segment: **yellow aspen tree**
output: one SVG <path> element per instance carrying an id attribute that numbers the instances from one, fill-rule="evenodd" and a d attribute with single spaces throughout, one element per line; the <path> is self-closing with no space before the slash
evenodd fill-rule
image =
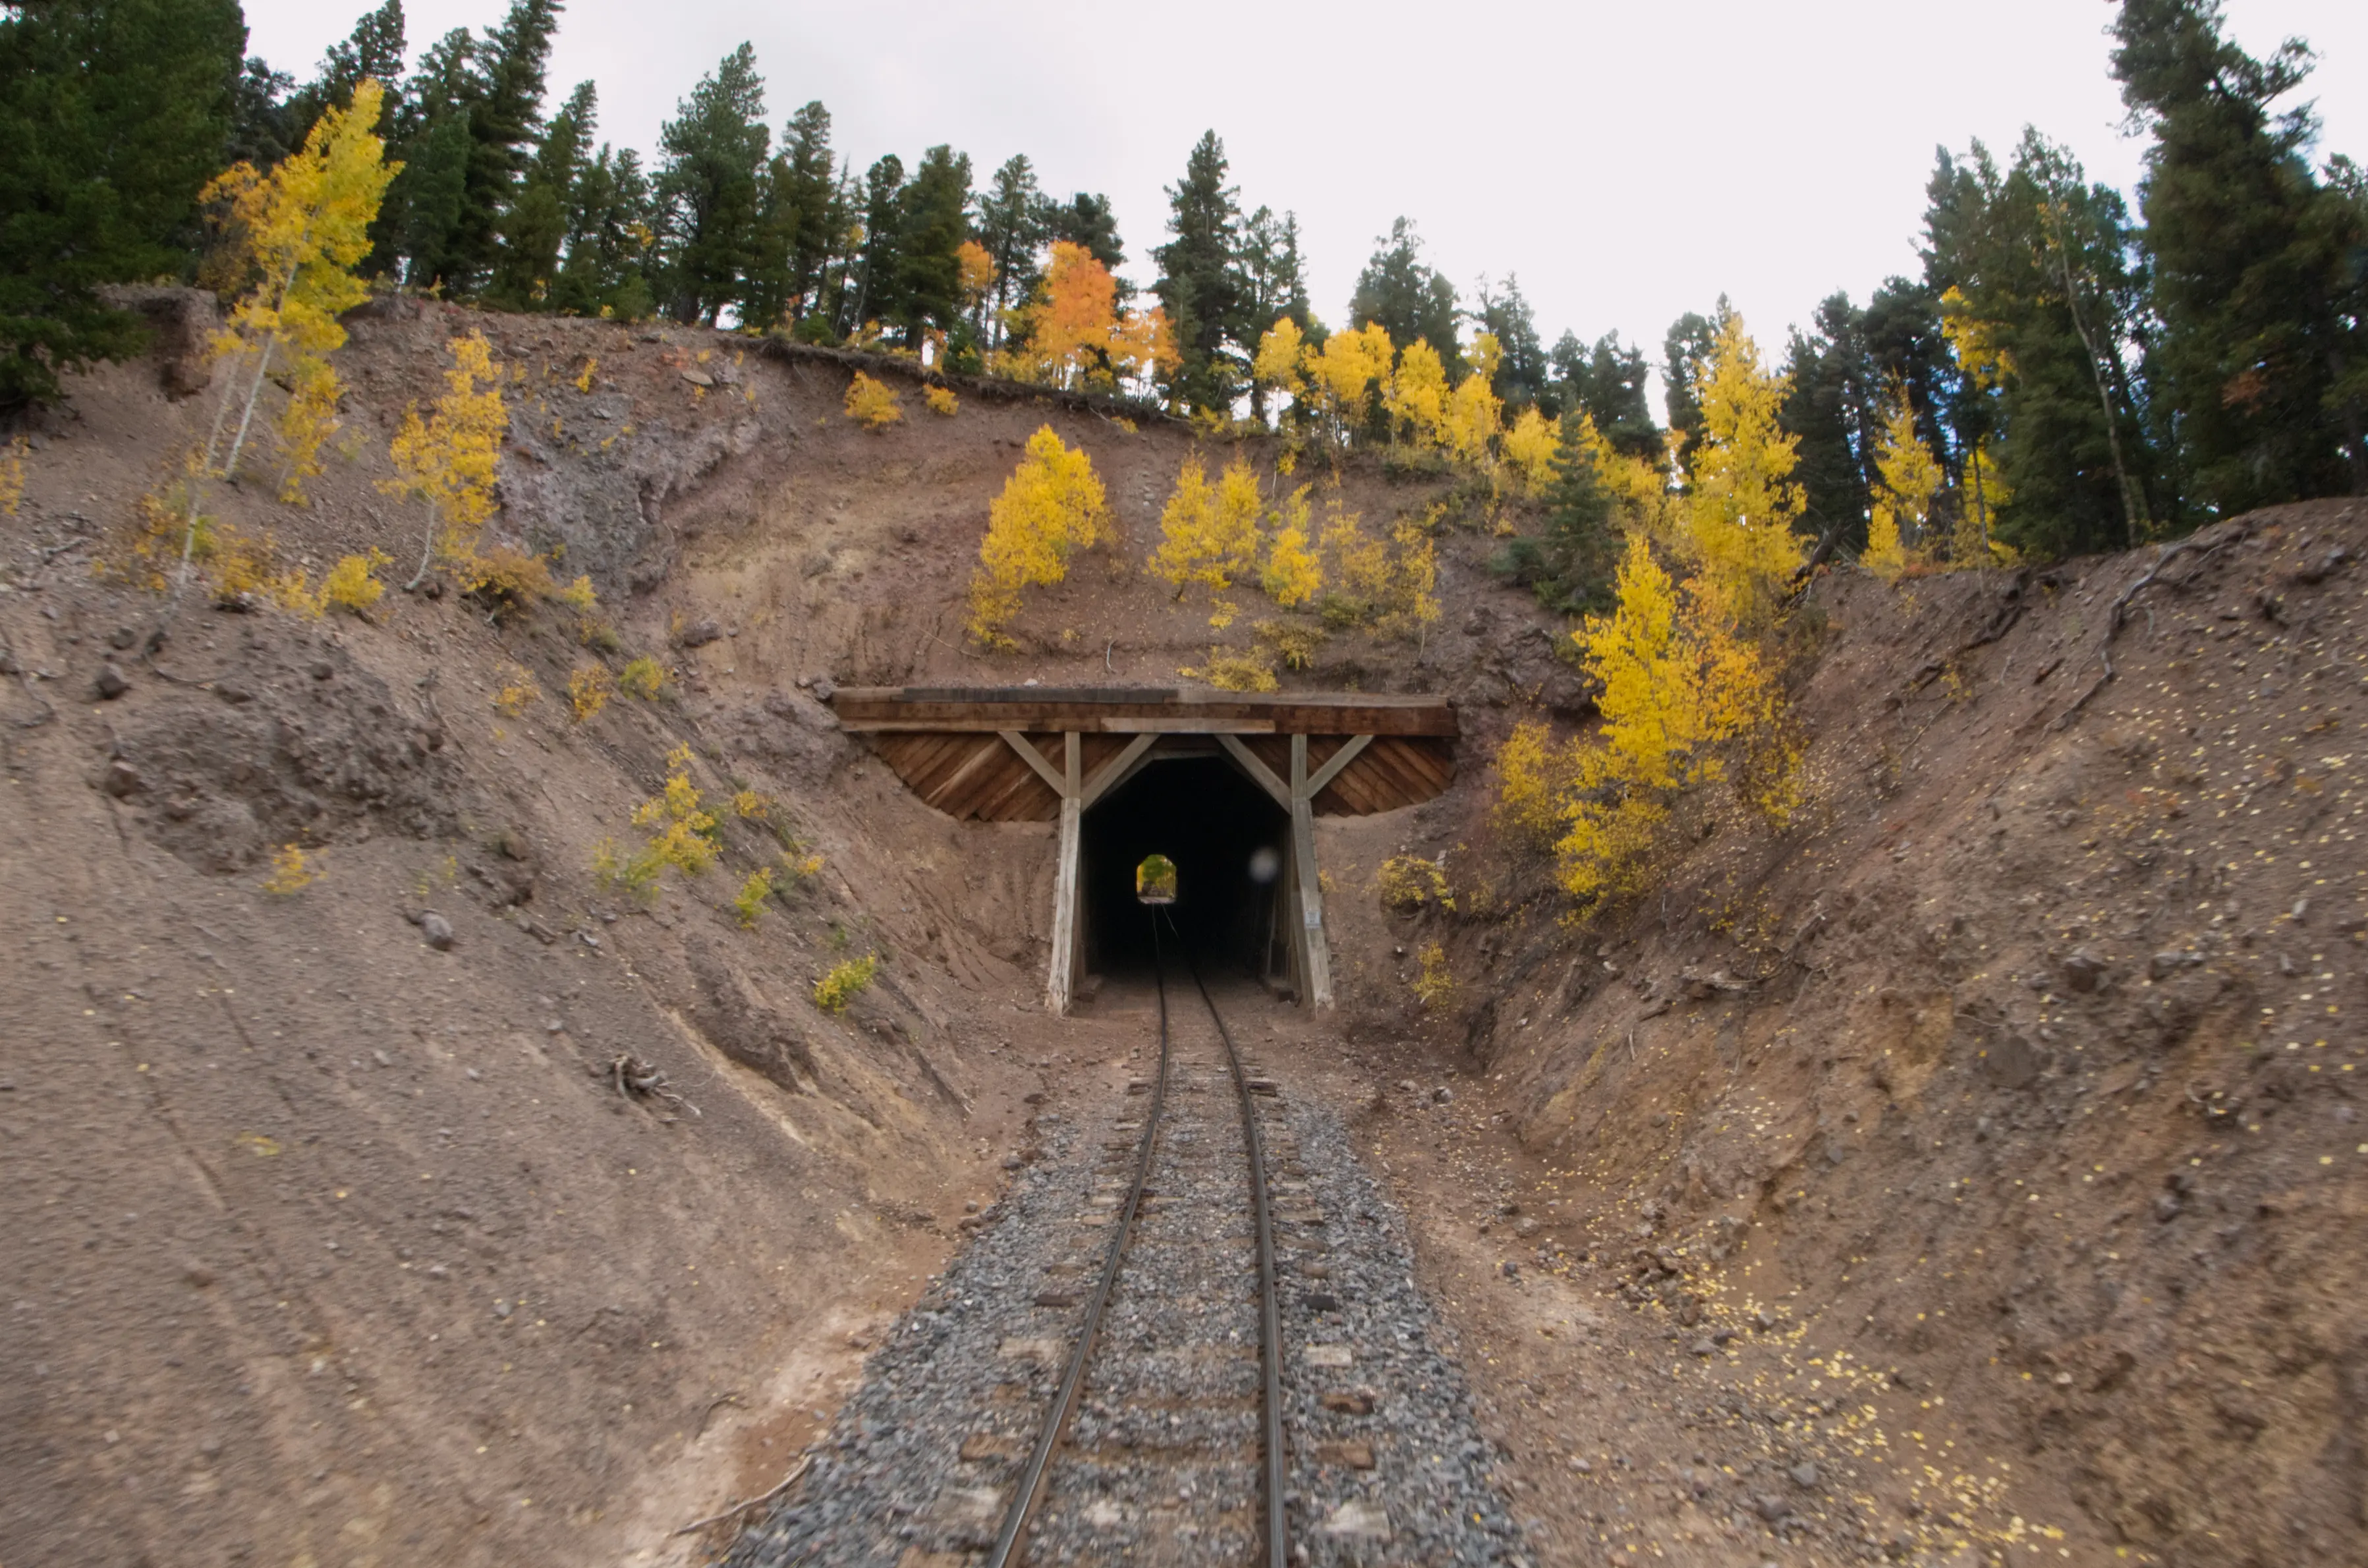
<path id="1" fill-rule="evenodd" d="M 1442 445 L 1455 460 L 1484 467 L 1492 456 L 1491 446 L 1502 428 L 1502 403 L 1493 392 L 1493 381 L 1501 355 L 1499 345 L 1492 334 L 1476 334 L 1472 350 L 1473 369 L 1449 398 L 1442 423 Z"/>
<path id="2" fill-rule="evenodd" d="M 993 290 L 998 275 L 990 253 L 974 239 L 969 239 L 956 248 L 957 287 L 966 311 L 976 324 L 983 326 L 985 302 Z"/>
<path id="3" fill-rule="evenodd" d="M 1522 492 L 1532 494 L 1543 494 L 1553 483 L 1554 459 L 1559 439 L 1556 425 L 1534 406 L 1524 408 L 1506 432 L 1502 440 L 1503 456 Z"/>
<path id="4" fill-rule="evenodd" d="M 1254 383 L 1281 396 L 1295 400 L 1301 396 L 1305 383 L 1302 362 L 1306 353 L 1304 335 L 1295 319 L 1284 315 L 1262 335 L 1251 368 Z"/>
<path id="5" fill-rule="evenodd" d="M 1303 359 L 1310 387 L 1316 395 L 1331 442 L 1338 449 L 1363 419 L 1372 390 L 1389 381 L 1395 350 L 1386 330 L 1378 324 L 1368 324 L 1364 328 L 1331 334 L 1320 349 L 1312 351 Z"/>
<path id="6" fill-rule="evenodd" d="M 1169 583 L 1179 600 L 1187 585 L 1199 578 L 1213 500 L 1202 459 L 1196 452 L 1185 460 L 1161 515 L 1161 543 L 1147 564 L 1154 574 Z"/>
<path id="7" fill-rule="evenodd" d="M 1720 743 L 1771 732 L 1778 726 L 1778 695 L 1753 646 L 1735 636 L 1733 613 L 1715 579 L 1698 577 L 1681 592 L 1654 559 L 1646 540 L 1634 534 L 1618 574 L 1616 608 L 1609 617 L 1591 617 L 1574 638 L 1582 651 L 1582 665 L 1603 688 L 1597 703 L 1603 721 L 1593 744 L 1580 745 L 1563 762 L 1562 836 L 1556 846 L 1558 881 L 1575 897 L 1592 898 L 1633 892 L 1676 794 L 1725 775 Z M 1788 800 L 1782 778 L 1770 781 L 1763 798 Z"/>
<path id="8" fill-rule="evenodd" d="M 1263 501 L 1254 472 L 1236 455 L 1212 486 L 1198 454 L 1187 459 L 1162 517 L 1162 541 L 1147 564 L 1153 574 L 1172 585 L 1179 600 L 1190 585 L 1198 584 L 1221 593 L 1255 566 L 1260 540 L 1258 525 Z"/>
<path id="9" fill-rule="evenodd" d="M 1141 380 L 1178 369 L 1182 360 L 1163 307 L 1155 306 L 1146 311 L 1130 310 L 1121 313 L 1110 341 L 1110 358 L 1116 379 L 1122 382 L 1130 379 Z"/>
<path id="10" fill-rule="evenodd" d="M 327 436 L 339 389 L 324 360 L 347 339 L 337 316 L 368 297 L 368 288 L 352 271 L 370 249 L 370 229 L 398 165 L 386 163 L 382 142 L 374 133 L 384 95 L 379 82 L 364 79 L 347 108 L 325 112 L 302 147 L 265 175 L 245 162 L 216 177 L 200 199 L 223 207 L 239 239 L 242 270 L 255 278 L 213 345 L 218 357 L 232 360 L 190 487 L 182 560 L 183 581 L 196 543 L 201 481 L 236 471 L 261 392 L 283 350 L 296 361 L 298 384 L 311 383 L 288 427 L 292 457 L 283 486 L 298 486 Z"/>
<path id="11" fill-rule="evenodd" d="M 1874 453 L 1880 480 L 1873 495 L 1864 564 L 1883 577 L 1894 578 L 1928 551 L 1932 532 L 1933 502 L 1944 480 L 1940 466 L 1916 431 L 1914 412 L 1904 385 L 1896 379 L 1885 391 L 1883 429 Z"/>
<path id="12" fill-rule="evenodd" d="M 1390 634 L 1414 637 L 1418 645 L 1426 642 L 1429 629 L 1440 618 L 1440 605 L 1436 596 L 1437 566 L 1434 539 L 1421 524 L 1411 518 L 1402 520 L 1393 528 L 1385 611 L 1379 624 Z"/>
<path id="13" fill-rule="evenodd" d="M 1409 444 L 1418 451 L 1440 447 L 1448 415 L 1449 389 L 1443 364 L 1438 353 L 1423 339 L 1405 347 L 1387 385 L 1384 402 L 1391 417 L 1394 443 L 1403 426 Z"/>
<path id="14" fill-rule="evenodd" d="M 1998 344 L 1998 325 L 1975 317 L 1962 290 L 1952 287 L 1942 294 L 1941 323 L 1944 340 L 1967 381 L 1975 392 L 1990 392 L 2015 371 L 2011 355 Z M 1989 518 L 2008 500 L 2008 492 L 1997 470 L 1987 437 L 1977 442 L 1965 465 L 1964 484 L 1970 494 L 1959 509 L 1959 532 L 1968 536 L 1952 552 L 1957 560 L 1987 566 L 1995 563 L 1999 549 L 1990 536 Z"/>
<path id="15" fill-rule="evenodd" d="M 1497 827 L 1536 849 L 1550 849 L 1565 831 L 1566 795 L 1574 780 L 1574 763 L 1584 748 L 1576 744 L 1556 745 L 1546 722 L 1533 720 L 1519 722 L 1495 753 L 1494 765 L 1497 777 L 1497 795 L 1493 815 Z"/>
<path id="16" fill-rule="evenodd" d="M 429 521 L 420 566 L 404 589 L 413 591 L 424 580 L 439 551 L 455 561 L 474 560 L 474 531 L 496 511 L 494 489 L 498 454 L 509 421 L 501 389 L 505 375 L 482 332 L 473 330 L 466 336 L 450 340 L 454 364 L 446 373 L 447 388 L 428 418 L 423 420 L 416 403 L 408 406 L 389 450 L 398 477 L 380 483 L 382 493 L 413 496 L 427 506 Z"/>
<path id="17" fill-rule="evenodd" d="M 303 482 L 326 472 L 319 455 L 341 424 L 336 412 L 343 390 L 342 382 L 325 360 L 305 357 L 293 367 L 290 399 L 279 423 L 284 460 L 279 495 L 284 503 L 300 505 L 304 503 Z"/>
<path id="18" fill-rule="evenodd" d="M 1719 589 L 1748 621 L 1763 620 L 1803 558 L 1802 541 L 1793 529 L 1804 505 L 1791 476 L 1796 463 L 1796 438 L 1782 430 L 1778 415 L 1789 388 L 1789 378 L 1766 370 L 1740 317 L 1728 312 L 1721 320 L 1710 361 L 1699 369 L 1704 435 L 1695 452 L 1688 520 L 1692 551 Z"/>
<path id="19" fill-rule="evenodd" d="M 204 445 L 194 459 L 180 551 L 180 583 L 188 583 L 206 480 L 236 472 L 271 366 L 287 352 L 300 390 L 282 429 L 290 452 L 281 484 L 283 496 L 297 501 L 331 430 L 340 390 L 325 358 L 347 343 L 337 317 L 370 297 L 370 289 L 352 270 L 370 251 L 370 227 L 401 164 L 387 164 L 385 144 L 372 131 L 387 90 L 365 77 L 347 108 L 323 113 L 302 146 L 265 175 L 249 163 L 233 165 L 201 192 L 201 199 L 222 208 L 238 241 L 234 270 L 254 278 L 212 347 L 216 357 L 230 360 Z"/>
<path id="20" fill-rule="evenodd" d="M 990 509 L 989 524 L 981 547 L 981 562 L 970 585 L 971 631 L 984 643 L 1000 648 L 1013 645 L 1004 628 L 1018 613 L 1024 586 L 1056 585 L 1064 579 L 1068 559 L 1076 550 L 1099 544 L 1110 536 L 1107 494 L 1083 449 L 1068 449 L 1048 424 L 1030 437 L 1019 464 Z"/>
<path id="21" fill-rule="evenodd" d="M 1321 558 L 1311 546 L 1309 486 L 1302 485 L 1281 503 L 1275 514 L 1276 529 L 1269 545 L 1260 584 L 1274 602 L 1287 608 L 1297 608 L 1312 603 L 1324 586 Z"/>
<path id="22" fill-rule="evenodd" d="M 1326 574 L 1356 604 L 1360 619 L 1381 607 L 1391 590 L 1391 573 L 1386 542 L 1363 533 L 1360 514 L 1344 509 L 1338 498 L 1327 499 L 1326 522 L 1321 532 L 1322 550 L 1329 563 Z"/>
<path id="23" fill-rule="evenodd" d="M 1086 247 L 1060 240 L 1052 246 L 1046 275 L 1028 312 L 1026 343 L 1008 368 L 1027 379 L 1044 381 L 1065 389 L 1092 385 L 1109 386 L 1179 362 L 1163 310 L 1119 312 L 1115 278 Z"/>

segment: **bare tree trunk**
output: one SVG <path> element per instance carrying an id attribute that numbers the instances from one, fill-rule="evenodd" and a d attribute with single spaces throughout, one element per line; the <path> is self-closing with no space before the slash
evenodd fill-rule
<path id="1" fill-rule="evenodd" d="M 2125 547 L 2135 547 L 2141 540 L 2141 517 L 2146 517 L 2148 533 L 2152 529 L 2142 501 L 2135 494 L 2123 455 L 2118 420 L 2105 372 L 2103 357 L 2085 323 L 2078 301 L 2078 291 L 2070 265 L 2068 246 L 2059 233 L 2054 241 L 2072 322 L 2083 344 L 2100 403 L 2125 517 Z"/>
<path id="2" fill-rule="evenodd" d="M 404 592 L 408 593 L 416 591 L 427 576 L 433 560 L 438 518 L 436 508 L 431 503 L 428 507 L 428 525 L 420 565 L 413 577 L 404 586 Z"/>

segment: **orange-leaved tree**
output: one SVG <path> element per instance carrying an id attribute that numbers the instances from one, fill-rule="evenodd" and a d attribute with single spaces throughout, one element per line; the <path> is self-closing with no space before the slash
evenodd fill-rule
<path id="1" fill-rule="evenodd" d="M 465 566 L 475 562 L 474 533 L 497 510 L 494 489 L 498 454 L 509 421 L 501 389 L 503 375 L 481 330 L 450 341 L 454 364 L 446 373 L 447 390 L 425 420 L 415 403 L 407 407 L 390 450 L 398 477 L 380 483 L 381 491 L 419 499 L 430 513 L 420 567 L 405 587 L 416 590 L 439 554 Z"/>
<path id="2" fill-rule="evenodd" d="M 320 472 L 317 453 L 335 426 L 335 411 L 341 389 L 326 358 L 347 340 L 337 317 L 368 297 L 368 288 L 352 270 L 370 250 L 370 229 L 398 165 L 385 162 L 381 140 L 374 133 L 384 93 L 379 83 L 366 78 L 356 88 L 349 107 L 326 110 L 299 150 L 265 173 L 243 162 L 214 179 L 202 197 L 222 213 L 235 253 L 231 265 L 248 283 L 213 347 L 229 363 L 206 441 L 192 461 L 180 574 L 185 582 L 197 539 L 200 485 L 205 480 L 233 473 L 244 452 L 264 386 L 279 369 L 293 389 L 282 427 L 282 498 L 299 501 L 304 478 Z"/>
<path id="3" fill-rule="evenodd" d="M 1164 312 L 1156 307 L 1148 312 L 1118 310 L 1116 281 L 1100 261 L 1083 246 L 1058 240 L 1053 244 L 1045 278 L 1024 312 L 1025 341 L 1020 348 L 1006 357 L 1004 369 L 1023 379 L 1042 381 L 1064 388 L 1112 386 L 1158 369 L 1171 369 L 1178 362 Z"/>
<path id="4" fill-rule="evenodd" d="M 1004 629 L 1019 612 L 1023 587 L 1058 584 L 1064 579 L 1068 560 L 1076 550 L 1091 547 L 1110 538 L 1110 516 L 1106 494 L 1084 449 L 1067 448 L 1048 424 L 1029 439 L 1022 460 L 990 509 L 990 518 L 970 588 L 971 632 L 988 647 L 1009 647 L 1013 642 Z"/>

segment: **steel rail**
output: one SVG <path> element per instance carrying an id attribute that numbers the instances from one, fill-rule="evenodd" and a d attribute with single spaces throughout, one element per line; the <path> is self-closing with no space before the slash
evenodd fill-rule
<path id="1" fill-rule="evenodd" d="M 1261 1317 L 1261 1351 L 1263 1365 L 1263 1434 L 1267 1568 L 1283 1568 L 1290 1562 L 1285 1492 L 1281 1364 L 1282 1350 L 1273 1229 L 1264 1150 L 1252 1092 L 1235 1044 L 1187 948 L 1186 965 L 1224 1044 L 1239 1099 L 1250 1170 L 1256 1227 Z"/>
<path id="2" fill-rule="evenodd" d="M 1170 1072 L 1171 1039 L 1159 925 L 1165 919 L 1177 937 L 1194 984 L 1225 1047 L 1241 1112 L 1251 1181 L 1259 1280 L 1266 1568 L 1285 1568 L 1290 1562 L 1284 1486 L 1281 1380 L 1281 1339 L 1270 1199 L 1262 1139 L 1251 1088 L 1235 1040 L 1172 922 L 1162 910 L 1153 919 L 1159 1043 L 1158 1070 L 1139 1146 L 1134 1176 L 1106 1254 L 1100 1280 L 1087 1308 L 1076 1346 L 985 1568 L 1017 1568 L 1023 1561 L 1028 1528 L 1043 1495 L 1051 1463 L 1074 1415 L 1103 1318 L 1116 1284 L 1154 1159 Z"/>
<path id="3" fill-rule="evenodd" d="M 1163 963 L 1159 962 L 1157 924 L 1153 928 L 1158 1005 L 1159 1059 L 1151 1103 L 1144 1117 L 1134 1175 L 1106 1253 L 1100 1280 L 1091 1299 L 1070 1360 L 985 1568 L 1011 1568 L 1022 1562 L 1027 1528 L 1042 1496 L 1051 1460 L 1072 1419 L 1099 1332 L 1118 1278 L 1153 1162 L 1169 1076 L 1170 1034 Z"/>

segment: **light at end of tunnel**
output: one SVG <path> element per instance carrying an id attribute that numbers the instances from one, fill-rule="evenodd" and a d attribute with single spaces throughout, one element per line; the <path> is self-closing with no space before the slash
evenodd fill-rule
<path id="1" fill-rule="evenodd" d="M 1272 884 L 1281 871 L 1281 858 L 1279 853 L 1270 846 L 1260 846 L 1252 853 L 1248 862 L 1248 873 L 1253 881 L 1260 885 Z"/>

